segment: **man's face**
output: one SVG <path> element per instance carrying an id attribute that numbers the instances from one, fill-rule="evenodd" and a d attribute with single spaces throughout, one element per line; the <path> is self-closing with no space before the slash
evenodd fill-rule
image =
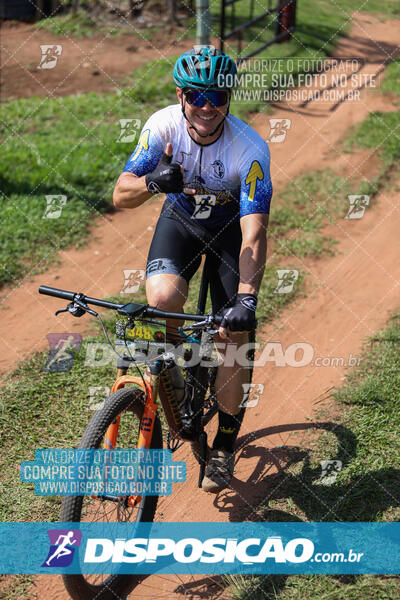
<path id="1" fill-rule="evenodd" d="M 198 107 L 190 104 L 187 100 L 185 95 L 180 88 L 176 88 L 179 101 L 182 105 L 182 98 L 184 105 L 185 113 L 188 119 L 198 130 L 201 135 L 205 136 L 211 134 L 226 115 L 229 101 L 229 94 L 227 94 L 227 102 L 222 106 L 215 106 L 207 100 L 203 107 Z"/>

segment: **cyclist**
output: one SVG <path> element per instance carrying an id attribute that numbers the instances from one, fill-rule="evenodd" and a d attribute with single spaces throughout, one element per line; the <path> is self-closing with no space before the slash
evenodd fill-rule
<path id="1" fill-rule="evenodd" d="M 209 256 L 212 272 L 210 288 L 213 312 L 224 315 L 218 338 L 238 347 L 248 341 L 248 332 L 255 328 L 257 296 L 266 260 L 266 234 L 272 189 L 269 170 L 269 150 L 265 141 L 249 126 L 229 113 L 231 94 L 237 72 L 235 62 L 227 55 L 212 47 L 204 46 L 188 51 L 177 59 L 174 70 L 174 79 L 179 103 L 160 110 L 151 116 L 145 124 L 138 143 L 117 182 L 113 195 L 115 208 L 136 208 L 160 191 L 167 195 L 158 221 L 149 252 L 146 273 L 146 293 L 149 304 L 164 310 L 183 312 L 190 280 L 199 267 L 203 252 Z M 231 364 L 222 364 L 218 370 L 216 385 L 219 414 L 219 423 L 202 486 L 204 490 L 215 493 L 228 486 L 233 475 L 235 443 L 243 417 L 243 384 L 248 383 L 248 370 L 236 360 Z"/>

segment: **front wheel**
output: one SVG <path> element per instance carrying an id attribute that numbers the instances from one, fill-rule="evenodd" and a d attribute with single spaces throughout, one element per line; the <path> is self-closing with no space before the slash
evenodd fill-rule
<path id="1" fill-rule="evenodd" d="M 119 415 L 121 415 L 119 426 L 116 448 L 135 448 L 139 433 L 139 429 L 144 407 L 144 392 L 141 388 L 125 387 L 110 395 L 103 407 L 96 412 L 86 429 L 79 446 L 80 449 L 93 449 L 102 448 L 104 437 L 108 428 Z M 138 506 L 132 507 L 127 505 L 127 498 L 122 497 L 115 501 L 87 496 L 65 497 L 63 502 L 61 514 L 61 522 L 153 522 L 158 496 L 143 496 Z M 81 575 L 63 575 L 65 587 L 73 600 L 114 600 L 118 598 L 123 599 L 139 581 L 141 577 L 130 575 L 79 574 Z M 155 449 L 163 447 L 161 425 L 158 415 L 156 415 L 150 448 Z"/>

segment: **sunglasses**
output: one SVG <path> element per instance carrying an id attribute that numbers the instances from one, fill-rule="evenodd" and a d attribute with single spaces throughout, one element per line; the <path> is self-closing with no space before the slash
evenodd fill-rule
<path id="1" fill-rule="evenodd" d="M 220 107 L 225 105 L 228 101 L 229 97 L 229 93 L 224 90 L 205 90 L 189 89 L 184 92 L 188 104 L 201 108 L 209 101 L 214 107 Z"/>

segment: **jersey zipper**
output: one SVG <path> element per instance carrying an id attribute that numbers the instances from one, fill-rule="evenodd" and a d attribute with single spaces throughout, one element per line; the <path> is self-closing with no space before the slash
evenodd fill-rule
<path id="1" fill-rule="evenodd" d="M 203 148 L 201 145 L 200 152 L 199 169 L 199 177 L 201 177 L 201 166 L 202 160 Z"/>

